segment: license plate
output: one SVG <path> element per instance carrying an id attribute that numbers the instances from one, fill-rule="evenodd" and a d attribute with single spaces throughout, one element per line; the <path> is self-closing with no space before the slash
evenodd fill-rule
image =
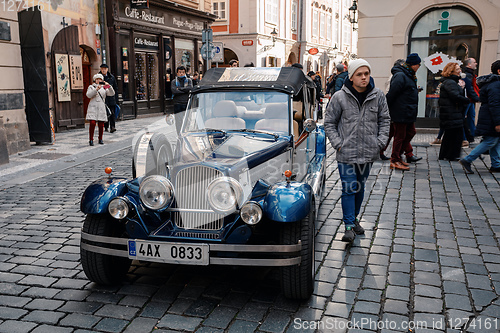
<path id="1" fill-rule="evenodd" d="M 145 241 L 139 240 L 128 240 L 128 258 L 133 259 L 147 261 L 152 261 L 166 263 L 199 265 L 209 265 L 209 244 L 203 244 L 171 243 Z"/>

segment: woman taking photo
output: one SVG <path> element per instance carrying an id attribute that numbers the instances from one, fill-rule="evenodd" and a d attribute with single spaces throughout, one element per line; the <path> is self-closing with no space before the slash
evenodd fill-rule
<path id="1" fill-rule="evenodd" d="M 107 112 L 105 102 L 106 96 L 114 96 L 115 92 L 111 85 L 103 80 L 104 79 L 102 74 L 99 73 L 93 76 L 93 83 L 88 87 L 86 95 L 90 100 L 88 107 L 86 118 L 90 122 L 89 133 L 89 145 L 93 147 L 93 140 L 95 127 L 97 121 L 99 134 L 98 135 L 99 144 L 103 144 L 104 123 L 108 120 Z"/>
<path id="2" fill-rule="evenodd" d="M 463 125 L 464 121 L 465 105 L 469 104 L 469 99 L 465 96 L 464 91 L 465 83 L 461 78 L 461 69 L 457 62 L 451 62 L 446 65 L 442 71 L 442 75 L 439 102 L 440 113 L 439 117 L 440 121 L 440 126 L 444 131 L 444 135 L 439 154 L 439 160 L 445 160 L 454 161 L 459 159 L 460 157 L 464 131 Z"/>

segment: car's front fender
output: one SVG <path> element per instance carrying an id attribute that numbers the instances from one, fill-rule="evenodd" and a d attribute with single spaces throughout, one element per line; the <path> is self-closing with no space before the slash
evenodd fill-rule
<path id="1" fill-rule="evenodd" d="M 89 185 L 82 196 L 80 207 L 81 211 L 86 214 L 98 214 L 106 212 L 110 200 L 117 196 L 122 195 L 126 190 L 127 179 L 122 177 L 113 177 L 111 178 L 102 178 Z"/>
<path id="2" fill-rule="evenodd" d="M 309 213 L 311 208 L 313 192 L 311 187 L 309 184 L 296 182 L 280 182 L 270 187 L 263 204 L 263 211 L 269 219 L 279 222 L 291 222 L 298 221 L 306 217 Z"/>

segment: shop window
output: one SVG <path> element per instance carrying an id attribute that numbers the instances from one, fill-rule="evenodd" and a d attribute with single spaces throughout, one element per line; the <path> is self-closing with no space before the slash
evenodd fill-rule
<path id="1" fill-rule="evenodd" d="M 131 77 L 130 64 L 129 62 L 130 58 L 130 38 L 129 34 L 120 34 L 119 37 L 118 50 L 119 58 L 121 62 L 119 66 L 116 67 L 118 71 L 117 75 L 122 77 L 121 83 L 122 97 L 123 101 L 132 101 L 131 96 L 133 96 L 132 87 L 130 83 L 132 79 Z"/>
<path id="2" fill-rule="evenodd" d="M 471 12 L 464 8 L 458 7 L 441 8 L 424 13 L 421 17 L 417 19 L 410 31 L 410 40 L 408 53 L 417 52 L 422 59 L 435 54 L 442 54 L 443 61 L 447 61 L 450 59 L 456 59 L 462 62 L 468 58 L 474 58 L 479 62 L 479 57 L 481 34 L 481 29 L 478 19 Z M 424 89 L 419 96 L 418 118 L 422 118 L 435 119 L 436 126 L 439 115 L 437 87 L 441 76 L 441 72 L 434 73 L 423 65 L 417 72 L 417 84 Z M 433 122 L 428 124 L 432 126 Z"/>
<path id="3" fill-rule="evenodd" d="M 175 54 L 176 68 L 183 65 L 186 69 L 187 74 L 192 74 L 191 70 L 195 64 L 194 61 L 194 41 L 190 40 L 175 39 Z"/>
<path id="4" fill-rule="evenodd" d="M 172 68 L 172 64 L 173 52 L 171 44 L 171 38 L 167 37 L 165 38 L 164 39 L 164 52 L 165 74 L 165 98 L 168 99 L 172 99 L 171 82 L 175 76 L 175 74 Z"/>

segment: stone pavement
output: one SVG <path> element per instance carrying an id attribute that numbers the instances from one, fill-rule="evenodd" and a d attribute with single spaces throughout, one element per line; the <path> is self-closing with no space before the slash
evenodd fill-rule
<path id="1" fill-rule="evenodd" d="M 329 148 L 326 194 L 322 201 L 317 222 L 316 253 L 317 274 L 314 295 L 306 302 L 286 300 L 280 293 L 277 270 L 264 268 L 192 267 L 134 262 L 123 286 L 103 287 L 87 281 L 79 262 L 79 240 L 83 216 L 79 209 L 81 193 L 91 181 L 104 175 L 104 166 L 112 166 L 116 175 L 131 175 L 130 144 L 117 145 L 116 151 L 104 151 L 111 143 L 30 167 L 12 166 L 0 172 L 0 332 L 58 333 L 63 332 L 295 332 L 372 332 L 439 332 L 500 332 L 500 326 L 500 260 L 498 239 L 500 235 L 500 192 L 498 175 L 487 172 L 488 158 L 474 162 L 475 174 L 466 176 L 458 163 L 437 161 L 438 148 L 426 144 L 434 135 L 418 135 L 415 141 L 417 155 L 425 157 L 408 172 L 390 171 L 388 162 L 375 162 L 370 178 L 360 221 L 367 231 L 348 248 L 340 240 L 342 234 L 339 179 L 333 151 Z M 84 148 L 86 140 L 83 132 L 74 146 Z M 21 168 L 17 175 L 13 168 Z"/>

